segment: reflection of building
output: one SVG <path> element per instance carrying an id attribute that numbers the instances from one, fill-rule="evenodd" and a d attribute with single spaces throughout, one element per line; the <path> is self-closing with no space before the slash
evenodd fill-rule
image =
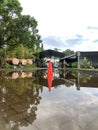
<path id="1" fill-rule="evenodd" d="M 35 121 L 37 117 L 36 112 L 41 99 L 41 98 L 39 95 L 39 93 L 43 91 L 43 87 L 48 87 L 46 77 L 44 77 L 45 73 L 46 72 L 41 70 L 34 72 L 34 75 L 32 72 L 33 77 L 31 78 L 13 78 L 6 78 L 2 77 L 2 75 L 0 72 L 0 128 L 1 130 L 10 129 L 14 129 L 19 130 L 19 127 L 25 126 L 26 127 Z M 60 87 L 60 85 L 62 85 L 66 87 L 71 87 L 76 86 L 77 90 L 80 90 L 81 87 L 85 87 L 98 88 L 98 81 L 97 83 L 98 78 L 98 74 L 96 73 L 91 73 L 79 71 L 80 72 L 70 72 L 66 71 L 65 74 L 63 71 L 59 70 L 60 71 L 54 71 L 54 73 L 57 73 L 59 74 L 54 74 L 54 77 L 52 87 Z"/>
<path id="2" fill-rule="evenodd" d="M 72 82 L 62 78 L 56 78 L 56 79 L 53 79 L 52 87 L 56 87 L 60 85 L 66 85 L 67 83 L 72 83 Z M 40 85 L 48 87 L 48 85 L 47 85 L 47 80 L 44 78 L 39 77 L 39 82 L 38 82 Z M 36 80 L 34 82 L 37 82 Z M 74 83 L 73 83 L 74 86 Z M 72 84 L 71 85 L 72 85 Z"/>
<path id="3" fill-rule="evenodd" d="M 65 75 L 62 73 L 61 77 L 73 82 L 76 84 L 77 90 L 80 90 L 81 87 L 85 87 L 98 88 L 98 74 L 95 72 L 89 72 L 85 71 L 87 72 L 81 71 L 79 72 L 74 72 L 66 73 Z"/>
<path id="4" fill-rule="evenodd" d="M 61 85 L 65 85 L 63 86 L 68 87 L 76 86 L 78 91 L 79 90 L 80 90 L 81 87 L 88 87 L 97 88 L 98 86 L 98 81 L 97 83 L 98 75 L 98 74 L 93 72 L 93 73 L 81 71 L 77 72 L 79 71 L 75 72 L 70 72 L 62 70 L 58 70 L 60 71 L 54 71 L 54 75 L 53 81 L 52 83 L 52 87 L 57 87 Z M 46 77 L 42 76 L 38 76 L 38 74 L 36 79 L 35 77 L 34 83 L 36 83 L 42 86 L 48 87 L 47 81 Z M 56 75 L 55 73 L 59 73 L 57 75 L 59 76 L 55 76 Z M 45 72 L 44 73 L 45 75 Z"/>
<path id="5" fill-rule="evenodd" d="M 40 103 L 41 98 L 39 95 L 39 93 L 43 91 L 43 87 L 48 87 L 46 77 L 44 77 L 46 70 L 43 71 L 41 70 L 32 73 L 33 77 L 31 78 L 15 78 L 17 79 L 6 78 L 2 77 L 1 72 L 0 75 L 0 118 L 1 120 L 0 125 L 2 128 L 0 127 L 1 130 L 6 129 L 5 127 L 8 126 L 9 129 L 15 129 L 19 130 L 19 127 L 25 126 L 25 127 L 29 125 L 31 123 L 35 121 L 37 117 L 36 113 L 38 104 Z M 96 73 L 81 72 L 83 71 L 75 72 L 70 72 L 66 71 L 64 74 L 63 70 L 58 70 L 60 71 L 54 71 L 54 73 L 57 73 L 59 74 L 54 74 L 54 77 L 52 87 L 57 88 L 55 87 L 60 87 L 60 85 L 62 85 L 66 87 L 71 87 L 76 86 L 77 90 L 80 90 L 81 87 L 87 87 L 98 88 L 98 84 L 97 79 L 98 81 L 98 74 Z"/>
<path id="6" fill-rule="evenodd" d="M 77 80 L 76 85 L 76 87 L 78 83 L 80 86 L 81 87 L 85 87 L 98 88 L 98 75 L 95 73 L 91 74 L 87 73 L 89 74 L 85 73 L 81 72 L 83 73 L 80 73 L 80 76 L 76 78 L 78 79 L 79 77 L 79 80 Z"/>
<path id="7" fill-rule="evenodd" d="M 98 87 L 98 83 L 97 81 L 98 77 L 97 73 L 83 72 L 85 71 L 75 72 L 69 72 L 67 71 L 54 69 L 54 74 L 52 75 L 54 75 L 52 83 L 53 88 L 54 87 L 56 87 L 60 85 L 71 86 L 76 85 L 78 91 L 79 89 L 80 91 L 80 87 Z M 10 73 L 8 75 L 4 76 L 8 79 L 7 82 L 6 86 L 9 85 L 9 86 L 13 84 L 13 87 L 18 89 L 17 85 L 18 87 L 18 81 L 21 83 L 19 84 L 25 88 L 29 85 L 32 79 L 33 79 L 34 84 L 40 85 L 41 87 L 46 86 L 46 87 L 48 86 L 46 76 L 45 77 L 46 73 L 46 70 L 41 71 L 39 70 L 37 71 L 35 72 L 37 73 L 29 72 L 24 72 L 20 73 L 16 72 Z M 22 93 L 22 91 L 24 90 L 20 89 L 20 93 Z M 15 79 L 13 80 L 10 79 Z M 17 79 L 17 83 L 16 81 Z M 5 82 L 6 84 L 6 81 Z"/>

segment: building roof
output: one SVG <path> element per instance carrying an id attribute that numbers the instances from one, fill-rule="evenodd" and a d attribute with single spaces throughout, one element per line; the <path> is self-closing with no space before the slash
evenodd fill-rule
<path id="1" fill-rule="evenodd" d="M 61 52 L 60 52 L 53 50 L 49 49 L 44 51 L 43 51 L 39 53 L 39 57 L 42 58 L 49 57 L 49 58 L 53 56 L 59 58 L 61 58 L 65 56 L 65 54 Z"/>
<path id="2" fill-rule="evenodd" d="M 60 59 L 60 61 L 62 61 L 66 59 L 74 59 L 75 58 L 76 60 L 76 54 L 72 54 L 74 55 L 66 56 Z"/>
<path id="3" fill-rule="evenodd" d="M 70 62 L 71 61 L 77 61 L 77 59 L 78 53 L 80 57 L 89 57 L 93 59 L 97 57 L 95 56 L 98 56 L 98 51 L 86 51 L 88 52 L 84 51 L 86 52 L 80 51 L 76 52 L 75 54 L 68 56 L 66 56 L 60 59 L 61 62 L 65 60 Z"/>

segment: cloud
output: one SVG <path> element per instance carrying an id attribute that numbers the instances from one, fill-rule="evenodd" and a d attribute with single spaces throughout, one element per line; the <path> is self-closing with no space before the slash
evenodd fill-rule
<path id="1" fill-rule="evenodd" d="M 61 0 L 41 0 L 43 1 L 35 0 L 30 0 L 26 1 L 22 0 L 19 0 L 23 8 L 23 14 L 28 14 L 35 17 L 38 22 L 38 26 L 39 34 L 41 35 L 44 44 L 44 48 L 47 49 L 51 48 L 52 49 L 56 48 L 64 50 L 69 49 L 71 49 L 77 51 L 77 50 L 84 51 L 96 51 L 97 49 L 98 29 L 98 19 L 97 14 L 98 10 L 97 5 L 97 0 L 62 0 L 62 3 Z"/>
<path id="2" fill-rule="evenodd" d="M 92 42 L 97 43 L 98 43 L 98 39 L 97 39 Z"/>
<path id="3" fill-rule="evenodd" d="M 82 128 L 88 128 L 87 125 L 92 123 L 90 122 L 93 121 L 98 117 L 96 117 L 98 105 L 98 97 L 94 94 L 97 94 L 98 93 L 97 89 L 82 88 L 81 92 L 75 92 L 74 87 L 70 88 L 66 88 L 65 86 L 60 87 L 60 85 L 58 89 L 53 88 L 51 93 L 47 92 L 47 90 L 43 93 L 41 94 L 42 98 L 41 103 L 37 111 L 37 118 L 33 125 L 38 126 L 36 127 L 42 130 L 43 129 L 49 130 L 50 129 L 57 130 L 72 129 L 74 130 Z M 79 128 L 74 127 L 77 126 L 78 126 L 79 124 Z M 78 125 L 77 123 L 78 121 Z M 68 98 L 69 97 L 71 98 Z M 73 122 L 74 121 L 76 122 Z"/>
<path id="4" fill-rule="evenodd" d="M 98 27 L 90 26 L 86 28 L 89 29 L 98 30 Z"/>
<path id="5" fill-rule="evenodd" d="M 68 37 L 62 37 L 50 36 L 42 38 L 43 42 L 45 48 L 47 49 L 51 48 L 52 49 L 57 48 L 63 50 L 69 49 L 74 50 L 74 46 L 75 47 L 81 44 L 85 41 L 87 41 L 87 39 L 85 39 L 82 35 L 76 34 L 78 35 L 70 36 L 70 38 Z"/>
<path id="6" fill-rule="evenodd" d="M 42 40 L 44 44 L 45 48 L 49 49 L 52 48 L 50 49 L 58 48 L 59 49 L 64 47 L 64 42 L 61 41 L 60 37 L 53 36 L 50 36 L 42 38 Z"/>
<path id="7" fill-rule="evenodd" d="M 22 0 L 18 0 L 20 1 L 23 8 L 23 13 L 25 14 L 29 14 L 37 19 L 38 23 L 38 27 L 39 31 L 42 36 L 48 36 L 52 35 L 59 36 L 68 36 L 73 33 L 76 34 L 77 34 L 82 31 L 85 27 L 86 28 L 91 25 L 96 26 L 94 25 L 98 24 L 96 15 L 98 11 L 97 4 L 97 0 L 95 3 L 94 0 L 87 1 L 83 0 L 61 0 L 41 0 L 43 1 L 35 0 L 30 0 L 26 1 Z"/>
<path id="8" fill-rule="evenodd" d="M 79 44 L 81 44 L 84 40 L 85 42 L 85 40 L 82 35 L 76 35 L 72 37 L 66 40 L 66 41 L 68 44 L 69 45 L 73 46 Z"/>
<path id="9" fill-rule="evenodd" d="M 59 38 L 54 36 L 51 36 L 44 38 L 43 41 L 45 44 L 50 44 L 50 46 L 55 46 L 53 47 L 57 46 L 60 46 L 60 42 L 61 42 Z"/>

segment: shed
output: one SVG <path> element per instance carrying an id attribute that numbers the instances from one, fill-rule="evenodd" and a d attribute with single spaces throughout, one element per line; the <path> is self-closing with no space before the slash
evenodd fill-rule
<path id="1" fill-rule="evenodd" d="M 44 51 L 43 51 L 39 53 L 39 57 L 42 58 L 49 57 L 50 58 L 54 56 L 54 57 L 61 58 L 62 58 L 66 55 L 64 53 L 53 50 L 49 49 Z"/>

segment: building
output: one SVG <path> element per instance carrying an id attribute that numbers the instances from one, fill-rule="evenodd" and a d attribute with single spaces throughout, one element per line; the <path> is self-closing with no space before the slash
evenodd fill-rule
<path id="1" fill-rule="evenodd" d="M 40 59 L 44 59 L 46 67 L 47 65 L 47 63 L 50 59 L 52 62 L 54 67 L 59 67 L 60 63 L 59 65 L 60 61 L 59 63 L 60 59 L 61 58 L 65 57 L 65 54 L 61 52 L 60 52 L 53 50 L 49 49 L 44 51 L 43 51 L 39 53 L 39 57 Z"/>
<path id="2" fill-rule="evenodd" d="M 85 60 L 89 61 L 92 67 L 98 68 L 98 51 L 93 51 L 83 52 L 79 51 L 74 54 L 75 55 L 66 56 L 60 59 L 60 61 L 62 64 L 62 65 L 66 64 L 67 67 L 71 67 L 73 62 L 77 62 L 78 63 L 78 67 L 79 69 L 82 65 L 84 60 L 85 62 Z"/>

